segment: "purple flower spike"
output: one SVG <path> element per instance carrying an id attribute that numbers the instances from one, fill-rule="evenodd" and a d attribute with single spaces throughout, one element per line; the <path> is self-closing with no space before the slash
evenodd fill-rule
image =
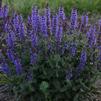
<path id="1" fill-rule="evenodd" d="M 19 35 L 20 39 L 24 39 L 24 38 L 25 34 L 24 36 L 25 32 L 24 23 L 20 23 L 19 28 Z"/>
<path id="2" fill-rule="evenodd" d="M 94 26 L 93 28 L 92 25 L 89 29 L 89 30 L 86 35 L 87 35 L 87 36 L 89 47 L 91 47 L 95 45 L 96 45 L 96 34 L 95 36 L 96 31 L 96 27 Z"/>
<path id="3" fill-rule="evenodd" d="M 47 26 L 47 34 L 50 35 L 52 31 L 51 24 L 51 16 L 50 18 L 51 15 L 49 6 L 47 4 L 46 10 L 45 8 L 45 13 Z"/>
<path id="4" fill-rule="evenodd" d="M 37 60 L 37 53 L 36 52 L 32 52 L 32 50 L 30 50 L 30 62 L 31 64 L 35 64 Z"/>
<path id="5" fill-rule="evenodd" d="M 89 19 L 88 15 L 85 15 L 85 23 L 86 23 L 85 25 L 87 28 Z"/>
<path id="6" fill-rule="evenodd" d="M 80 60 L 79 64 L 77 68 L 77 73 L 80 74 L 84 69 L 87 59 L 87 54 L 85 50 L 84 49 L 81 53 Z"/>
<path id="7" fill-rule="evenodd" d="M 33 29 L 34 33 L 37 33 L 37 21 L 38 11 L 37 7 L 33 7 L 32 12 L 31 18 L 32 24 Z"/>
<path id="8" fill-rule="evenodd" d="M 52 31 L 54 35 L 57 35 L 58 34 L 59 26 L 59 19 L 58 15 L 54 15 L 53 17 L 52 24 Z"/>
<path id="9" fill-rule="evenodd" d="M 41 31 L 41 17 L 38 13 L 37 18 L 37 33 L 40 33 Z"/>
<path id="10" fill-rule="evenodd" d="M 59 14 L 58 14 L 60 19 L 65 20 L 66 18 L 64 10 L 65 9 L 61 6 L 59 9 Z"/>
<path id="11" fill-rule="evenodd" d="M 66 80 L 71 80 L 71 79 L 73 76 L 72 70 L 70 68 L 66 73 Z"/>
<path id="12" fill-rule="evenodd" d="M 82 15 L 81 20 L 81 24 L 84 25 L 85 23 L 85 17 L 86 16 Z"/>
<path id="13" fill-rule="evenodd" d="M 47 21 L 45 16 L 42 16 L 41 19 L 41 30 L 43 34 L 44 37 L 47 37 L 48 36 L 47 31 Z"/>
<path id="14" fill-rule="evenodd" d="M 61 42 L 63 35 L 63 27 L 61 25 L 59 28 L 59 36 L 60 40 L 59 38 L 60 42 Z"/>
<path id="15" fill-rule="evenodd" d="M 32 48 L 36 48 L 38 44 L 38 38 L 36 34 L 32 35 L 31 36 L 31 42 Z"/>
<path id="16" fill-rule="evenodd" d="M 78 21 L 77 13 L 77 9 L 73 8 L 71 14 L 71 25 L 70 27 L 73 31 L 76 27 L 77 29 L 77 19 Z"/>
<path id="17" fill-rule="evenodd" d="M 0 67 L 0 71 L 4 73 L 5 74 L 9 75 L 10 74 L 10 70 L 7 64 L 6 63 L 2 63 Z"/>
<path id="18" fill-rule="evenodd" d="M 9 33 L 6 39 L 6 42 L 9 48 L 13 48 L 14 46 L 14 39 L 12 37 L 11 33 Z"/>
<path id="19" fill-rule="evenodd" d="M 4 17 L 3 16 L 3 8 L 1 6 L 0 11 L 0 18 Z"/>
<path id="20" fill-rule="evenodd" d="M 63 47 L 61 51 L 62 55 L 65 53 L 65 49 L 66 51 L 69 47 L 68 43 L 66 42 Z"/>
<path id="21" fill-rule="evenodd" d="M 8 16 L 8 12 L 9 12 L 8 6 L 5 5 L 3 9 L 3 17 L 7 17 Z"/>
<path id="22" fill-rule="evenodd" d="M 19 16 L 18 15 L 14 13 L 14 18 L 12 20 L 16 33 L 17 32 L 19 28 Z"/>
<path id="23" fill-rule="evenodd" d="M 86 63 L 87 57 L 86 51 L 83 50 L 81 53 L 80 62 L 85 63 Z"/>
<path id="24" fill-rule="evenodd" d="M 9 32 L 10 28 L 9 30 L 10 27 L 8 23 L 6 22 L 4 26 L 4 30 L 6 33 Z"/>
<path id="25" fill-rule="evenodd" d="M 32 21 L 34 17 L 38 15 L 38 10 L 37 6 L 36 6 L 32 8 L 32 17 L 31 15 L 32 19 Z"/>
<path id="26" fill-rule="evenodd" d="M 61 25 L 58 30 L 58 34 L 57 32 L 55 36 L 56 37 L 56 41 L 59 42 L 61 42 L 63 35 L 63 27 Z"/>
<path id="27" fill-rule="evenodd" d="M 54 28 L 55 20 L 55 16 L 53 14 L 51 23 L 52 33 L 54 33 Z"/>
<path id="28" fill-rule="evenodd" d="M 14 64 L 16 68 L 16 72 L 18 76 L 19 75 L 22 73 L 22 67 L 19 59 L 15 59 Z"/>
<path id="29" fill-rule="evenodd" d="M 11 50 L 7 50 L 7 56 L 11 62 L 12 61 L 14 64 L 14 60 L 15 58 L 12 51 Z"/>
<path id="30" fill-rule="evenodd" d="M 84 28 L 88 26 L 88 15 L 86 14 L 87 15 L 83 14 L 81 18 L 81 20 L 80 31 L 83 27 Z"/>
<path id="31" fill-rule="evenodd" d="M 27 21 L 28 25 L 31 25 L 31 16 L 28 16 L 28 20 Z"/>
<path id="32" fill-rule="evenodd" d="M 45 14 L 47 18 L 48 16 L 49 20 L 51 15 L 49 6 L 47 5 L 45 10 Z"/>
<path id="33" fill-rule="evenodd" d="M 70 51 L 73 57 L 74 56 L 75 56 L 77 49 L 75 45 L 73 45 L 72 47 L 71 45 Z"/>

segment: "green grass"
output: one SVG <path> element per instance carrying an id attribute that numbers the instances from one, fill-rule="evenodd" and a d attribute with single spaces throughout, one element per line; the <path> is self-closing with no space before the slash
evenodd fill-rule
<path id="1" fill-rule="evenodd" d="M 25 16 L 29 13 L 30 13 L 30 11 L 33 5 L 38 5 L 39 8 L 44 8 L 47 2 L 48 2 L 52 10 L 53 11 L 57 10 L 59 6 L 60 5 L 62 4 L 64 6 L 66 14 L 69 15 L 71 10 L 73 6 L 76 6 L 81 14 L 83 12 L 85 11 L 93 13 L 97 12 L 95 13 L 100 13 L 101 15 L 101 0 L 3 0 L 3 4 L 5 4 L 5 3 L 10 5 L 11 9 L 15 9 L 17 11 L 21 13 Z"/>

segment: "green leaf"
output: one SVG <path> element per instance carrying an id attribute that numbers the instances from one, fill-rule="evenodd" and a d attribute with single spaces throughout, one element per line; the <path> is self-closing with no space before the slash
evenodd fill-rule
<path id="1" fill-rule="evenodd" d="M 7 76 L 7 75 L 0 73 L 0 84 L 6 84 L 10 83 L 10 81 L 8 77 Z"/>
<path id="2" fill-rule="evenodd" d="M 67 87 L 72 87 L 72 85 L 71 81 L 67 79 L 67 81 L 66 79 Z"/>
<path id="3" fill-rule="evenodd" d="M 48 82 L 44 81 L 42 81 L 40 85 L 40 89 L 43 93 L 47 93 L 48 88 L 49 86 Z"/>

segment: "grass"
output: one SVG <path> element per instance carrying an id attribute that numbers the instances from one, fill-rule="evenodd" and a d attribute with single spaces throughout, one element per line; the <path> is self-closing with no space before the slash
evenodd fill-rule
<path id="1" fill-rule="evenodd" d="M 61 5 L 63 5 L 65 9 L 66 15 L 69 15 L 71 10 L 73 6 L 76 6 L 81 14 L 83 12 L 85 11 L 93 13 L 97 12 L 95 13 L 100 13 L 101 15 L 101 0 L 3 0 L 3 4 L 9 4 L 11 8 L 11 9 L 15 9 L 17 11 L 21 13 L 25 16 L 27 16 L 28 13 L 30 13 L 30 11 L 33 5 L 38 5 L 39 8 L 44 8 L 47 2 L 48 2 L 53 12 L 57 9 L 58 9 L 59 5 L 63 4 Z"/>

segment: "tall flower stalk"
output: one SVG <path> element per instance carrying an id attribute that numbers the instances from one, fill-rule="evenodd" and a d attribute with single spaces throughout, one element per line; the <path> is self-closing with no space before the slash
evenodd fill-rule
<path id="1" fill-rule="evenodd" d="M 71 19 L 70 17 L 71 22 L 70 27 L 72 30 L 76 29 L 78 26 L 78 20 L 77 9 L 75 8 L 73 8 L 71 14 Z"/>
<path id="2" fill-rule="evenodd" d="M 82 50 L 80 58 L 79 64 L 77 68 L 77 73 L 80 74 L 84 69 L 86 64 L 87 58 L 87 54 L 85 50 Z"/>

